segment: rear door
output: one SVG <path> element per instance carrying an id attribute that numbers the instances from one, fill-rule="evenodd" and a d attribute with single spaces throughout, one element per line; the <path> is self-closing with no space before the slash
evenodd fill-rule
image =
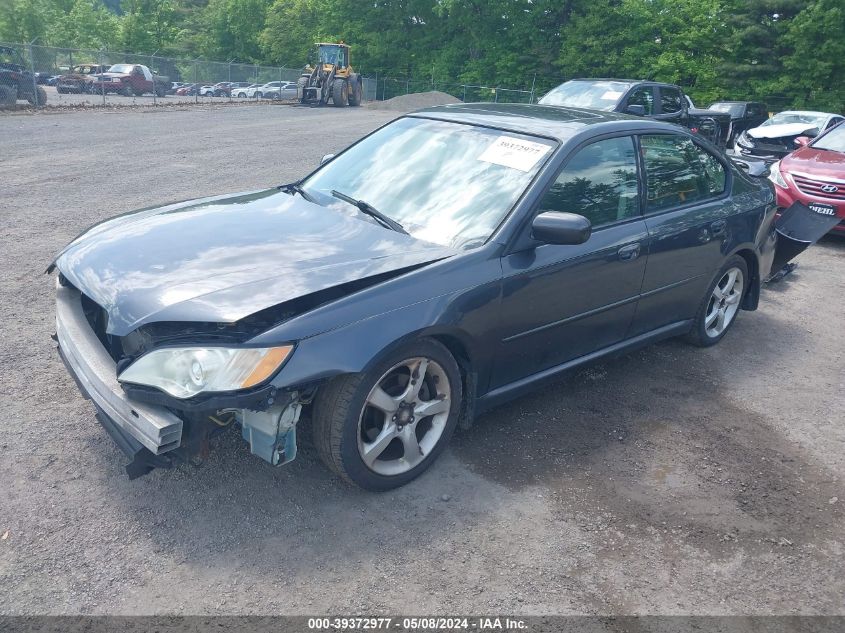
<path id="1" fill-rule="evenodd" d="M 665 325 L 692 318 L 710 282 L 724 259 L 722 248 L 731 231 L 729 219 L 732 213 L 728 179 L 729 169 L 721 160 L 694 142 L 691 137 L 683 134 L 662 133 L 640 136 L 639 143 L 646 190 L 645 221 L 649 235 L 649 255 L 637 312 L 632 329 L 632 335 L 640 334 Z"/>
<path id="2" fill-rule="evenodd" d="M 542 199 L 534 214 L 549 211 L 579 213 L 592 220 L 593 232 L 587 243 L 576 245 L 545 244 L 510 254 L 502 258 L 503 276 L 501 314 L 502 328 L 499 347 L 491 376 L 491 390 L 620 341 L 625 337 L 633 318 L 645 268 L 647 231 L 641 215 L 638 182 L 638 165 L 634 140 L 631 136 L 616 136 L 588 143 L 573 152 Z"/>

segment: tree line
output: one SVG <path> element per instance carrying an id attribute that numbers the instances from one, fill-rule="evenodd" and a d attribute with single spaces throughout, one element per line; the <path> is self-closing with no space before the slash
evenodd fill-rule
<path id="1" fill-rule="evenodd" d="M 704 104 L 717 99 L 777 99 L 781 105 L 842 111 L 845 106 L 845 5 L 842 0 L 0 0 L 0 41 L 29 42 L 52 46 L 97 49 L 296 67 L 304 63 L 315 41 L 343 39 L 352 46 L 352 64 L 368 75 L 526 88 L 534 84 L 540 92 L 570 77 L 646 78 L 679 83 Z"/>

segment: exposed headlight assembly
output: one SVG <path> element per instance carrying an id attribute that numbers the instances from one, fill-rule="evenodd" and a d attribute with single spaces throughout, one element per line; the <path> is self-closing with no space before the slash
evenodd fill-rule
<path id="1" fill-rule="evenodd" d="M 162 348 L 143 355 L 119 375 L 119 381 L 156 387 L 179 399 L 185 399 L 202 392 L 224 392 L 250 388 L 264 382 L 276 373 L 293 351 L 293 345 L 270 348 L 234 348 L 212 347 Z"/>
<path id="2" fill-rule="evenodd" d="M 769 173 L 769 180 L 779 187 L 786 189 L 789 188 L 780 170 L 780 160 L 771 165 Z"/>

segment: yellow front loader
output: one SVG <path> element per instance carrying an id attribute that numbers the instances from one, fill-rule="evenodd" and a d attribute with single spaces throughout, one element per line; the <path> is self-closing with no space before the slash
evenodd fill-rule
<path id="1" fill-rule="evenodd" d="M 297 92 L 300 102 L 323 105 L 330 101 L 335 107 L 356 106 L 361 104 L 363 96 L 362 78 L 354 71 L 350 63 L 349 46 L 342 42 L 337 43 L 317 43 L 317 63 L 305 67 L 297 85 Z"/>

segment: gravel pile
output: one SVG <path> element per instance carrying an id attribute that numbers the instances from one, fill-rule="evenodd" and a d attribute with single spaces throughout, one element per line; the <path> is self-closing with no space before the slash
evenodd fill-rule
<path id="1" fill-rule="evenodd" d="M 458 103 L 461 101 L 450 94 L 438 91 L 429 91 L 431 92 L 417 93 L 398 96 L 388 100 L 382 101 L 374 101 L 367 104 L 367 108 L 383 110 L 400 111 L 404 112 L 439 105 Z"/>

